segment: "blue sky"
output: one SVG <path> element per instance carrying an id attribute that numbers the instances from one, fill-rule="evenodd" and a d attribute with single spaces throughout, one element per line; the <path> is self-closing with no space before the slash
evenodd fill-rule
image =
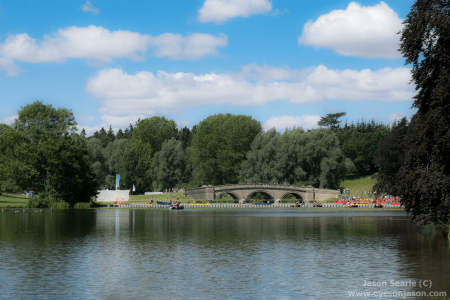
<path id="1" fill-rule="evenodd" d="M 265 129 L 299 126 L 315 128 L 318 118 L 328 113 L 346 111 L 348 121 L 373 118 L 377 121 L 389 122 L 414 113 L 411 107 L 415 89 L 410 83 L 410 68 L 398 52 L 399 36 L 395 33 L 402 29 L 402 21 L 408 13 L 413 1 L 293 1 L 262 0 L 130 1 L 93 0 L 89 1 L 4 1 L 0 2 L 0 122 L 10 124 L 15 118 L 20 107 L 39 100 L 57 107 L 69 108 L 75 113 L 80 130 L 84 127 L 89 135 L 102 127 L 124 128 L 138 119 L 156 115 L 175 120 L 179 125 L 191 127 L 210 115 L 220 113 L 245 114 L 259 120 Z"/>

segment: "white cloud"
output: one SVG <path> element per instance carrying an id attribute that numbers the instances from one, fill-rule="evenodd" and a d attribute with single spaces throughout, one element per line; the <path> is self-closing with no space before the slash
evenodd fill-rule
<path id="1" fill-rule="evenodd" d="M 193 107 L 213 105 L 254 106 L 264 105 L 275 100 L 285 100 L 295 104 L 318 103 L 327 100 L 400 102 L 411 101 L 414 94 L 413 86 L 408 85 L 411 77 L 409 68 L 387 68 L 374 71 L 368 70 L 332 70 L 322 65 L 305 70 L 276 69 L 272 67 L 253 68 L 254 72 L 253 78 L 264 78 L 264 80 L 255 82 L 247 80 L 244 75 L 237 73 L 221 74 L 209 74 L 195 75 L 191 73 L 170 73 L 163 71 L 155 73 L 143 71 L 130 76 L 120 68 L 105 68 L 89 79 L 86 85 L 86 91 L 96 98 L 102 105 L 100 112 L 112 116 L 132 115 L 137 116 L 141 114 L 146 115 L 167 114 Z M 244 66 L 244 74 L 248 68 Z"/>
<path id="2" fill-rule="evenodd" d="M 74 26 L 61 29 L 51 35 L 44 35 L 43 39 L 39 41 L 32 38 L 26 33 L 8 36 L 0 46 L 0 68 L 7 71 L 8 76 L 17 76 L 20 69 L 13 61 L 19 61 L 33 63 L 44 63 L 48 62 L 61 63 L 70 58 L 79 58 L 102 62 L 110 62 L 115 58 L 122 57 L 134 60 L 143 60 L 149 47 L 153 48 L 157 57 L 167 57 L 171 59 L 191 59 L 195 60 L 208 55 L 218 55 L 217 47 L 223 47 L 227 45 L 228 39 L 226 35 L 215 36 L 195 33 L 189 36 L 183 37 L 178 34 L 166 33 L 155 37 L 137 32 L 123 31 L 110 31 L 104 28 L 91 25 L 87 27 L 78 27 Z"/>
<path id="3" fill-rule="evenodd" d="M 111 125 L 117 126 L 119 128 L 126 128 L 131 124 L 134 126 L 136 122 L 140 119 L 144 119 L 148 117 L 142 114 L 136 115 L 130 115 L 122 116 L 122 117 L 106 114 L 101 117 L 103 124 L 103 125 L 108 127 Z"/>
<path id="4" fill-rule="evenodd" d="M 263 124 L 263 128 L 266 130 L 271 130 L 269 129 L 274 128 L 279 131 L 284 130 L 287 128 L 301 127 L 304 129 L 312 129 L 320 127 L 317 124 L 321 117 L 322 116 L 316 115 L 311 115 L 293 116 L 283 115 L 278 117 L 274 116 L 272 117 Z"/>
<path id="5" fill-rule="evenodd" d="M 398 16 L 396 12 L 389 7 L 386 3 L 382 2 L 374 6 L 364 7 L 355 2 L 351 2 L 348 6 L 346 10 L 335 10 L 327 14 L 320 16 L 315 22 L 309 21 L 304 25 L 302 36 L 298 38 L 299 45 L 308 45 L 318 47 L 331 48 L 341 55 L 371 58 L 379 57 L 388 58 L 397 58 L 402 56 L 398 50 L 400 44 L 398 32 L 403 28 L 402 21 Z"/>
<path id="6" fill-rule="evenodd" d="M 166 33 L 155 37 L 151 37 L 149 45 L 151 45 L 154 49 L 155 55 L 158 57 L 168 57 L 175 60 L 184 59 L 188 59 L 197 60 L 204 56 L 210 55 L 214 56 L 218 55 L 217 47 L 225 47 L 228 43 L 228 37 L 221 33 L 218 38 L 209 34 L 205 34 L 195 33 L 187 37 L 183 37 L 179 34 Z"/>
<path id="7" fill-rule="evenodd" d="M 205 0 L 203 6 L 199 9 L 197 19 L 202 23 L 212 22 L 219 23 L 223 23 L 227 21 L 232 18 L 239 17 L 247 17 L 254 14 L 263 14 L 271 11 L 273 5 L 267 0 Z"/>
<path id="8" fill-rule="evenodd" d="M 12 115 L 14 116 L 6 117 L 0 117 L 0 124 L 4 124 L 11 125 L 18 117 L 18 115 Z"/>
<path id="9" fill-rule="evenodd" d="M 86 1 L 86 3 L 82 5 L 81 9 L 85 12 L 91 12 L 96 15 L 98 15 L 100 11 L 99 9 L 94 7 L 89 1 Z"/>

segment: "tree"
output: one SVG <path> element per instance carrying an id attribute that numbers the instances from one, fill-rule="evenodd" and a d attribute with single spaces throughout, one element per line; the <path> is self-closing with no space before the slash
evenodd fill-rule
<path id="1" fill-rule="evenodd" d="M 291 184 L 299 183 L 320 188 L 338 188 L 340 183 L 345 177 L 347 170 L 353 166 L 350 160 L 345 158 L 340 151 L 338 138 L 333 131 L 324 129 L 305 132 L 301 129 L 295 129 L 286 132 L 280 137 L 275 158 L 274 172 L 276 181 Z"/>
<path id="2" fill-rule="evenodd" d="M 266 132 L 258 134 L 252 142 L 250 151 L 246 155 L 246 160 L 242 162 L 240 173 L 240 183 L 258 183 L 262 182 L 267 183 L 276 181 L 274 178 L 275 157 L 278 149 L 278 141 L 280 134 L 273 128 Z"/>
<path id="3" fill-rule="evenodd" d="M 337 120 L 340 118 L 346 115 L 346 112 L 339 112 L 341 113 L 337 113 L 331 114 L 333 113 L 328 114 L 324 117 L 320 117 L 322 118 L 318 121 L 318 125 L 321 126 L 325 126 L 330 128 L 334 131 L 336 131 L 339 127 L 339 123 L 342 122 Z"/>
<path id="4" fill-rule="evenodd" d="M 136 193 L 142 194 L 147 191 L 151 191 L 152 189 L 151 171 L 152 153 L 151 145 L 133 136 L 127 144 L 119 163 L 119 174 L 121 175 L 120 184 L 120 189 L 131 189 L 134 183 L 136 189 Z"/>
<path id="5" fill-rule="evenodd" d="M 417 109 L 415 117 L 416 124 L 412 129 L 415 140 L 414 144 L 398 174 L 398 185 L 402 195 L 402 202 L 407 212 L 413 214 L 413 221 L 420 224 L 446 222 L 450 227 L 450 97 L 450 16 L 449 12 L 450 4 L 448 0 L 420 0 L 415 2 L 404 23 L 404 28 L 401 32 L 401 43 L 400 50 L 406 59 L 406 64 L 412 64 L 412 81 L 415 85 L 417 93 L 414 97 L 413 107 Z"/>
<path id="6" fill-rule="evenodd" d="M 338 188 L 340 183 L 345 177 L 347 170 L 352 167 L 351 161 L 343 156 L 339 148 L 339 142 L 335 134 L 329 129 L 324 129 L 307 132 L 300 128 L 291 130 L 287 130 L 281 135 L 273 129 L 262 134 L 257 135 L 252 144 L 251 149 L 247 154 L 247 161 L 242 162 L 241 173 L 241 182 L 248 183 L 271 182 L 306 185 L 323 188 Z"/>
<path id="7" fill-rule="evenodd" d="M 186 148 L 191 146 L 192 143 L 193 133 L 189 128 L 185 127 L 178 131 L 178 134 L 177 139 L 182 142 L 183 149 L 187 149 Z"/>
<path id="8" fill-rule="evenodd" d="M 347 176 L 349 178 L 356 178 L 373 174 L 377 172 L 379 167 L 374 162 L 376 152 L 379 144 L 387 135 L 390 131 L 390 127 L 381 123 L 376 124 L 373 119 L 370 123 L 363 120 L 362 121 L 358 121 L 356 125 L 352 123 L 350 126 L 346 124 L 335 133 L 338 137 L 342 154 L 353 162 L 353 167 L 348 171 Z"/>
<path id="9" fill-rule="evenodd" d="M 250 116 L 226 114 L 218 114 L 209 117 L 199 123 L 194 134 L 192 142 L 192 163 L 199 168 L 195 178 L 199 184 L 211 184 L 215 185 L 227 183 L 235 183 L 239 182 L 239 171 L 252 142 L 257 134 L 261 132 L 261 124 Z"/>
<path id="10" fill-rule="evenodd" d="M 162 191 L 168 188 L 168 189 L 185 185 L 192 179 L 192 166 L 190 163 L 191 158 L 190 155 L 190 151 L 185 151 L 182 141 L 173 138 L 164 142 L 160 151 L 156 152 L 153 159 L 151 169 L 154 191 Z"/>
<path id="11" fill-rule="evenodd" d="M 173 120 L 169 120 L 164 117 L 159 117 L 155 116 L 155 117 L 145 119 L 138 122 L 136 127 L 133 130 L 132 138 L 141 140 L 142 142 L 150 144 L 153 154 L 160 150 L 163 142 L 172 138 L 176 136 L 178 132 L 176 124 Z"/>
<path id="12" fill-rule="evenodd" d="M 109 189 L 114 189 L 115 185 L 116 178 L 116 174 L 119 174 L 120 159 L 121 159 L 124 153 L 128 140 L 126 139 L 115 139 L 113 142 L 109 143 L 107 147 L 102 151 L 105 158 L 105 166 L 107 174 L 104 179 L 105 181 L 105 187 Z"/>
<path id="13" fill-rule="evenodd" d="M 398 186 L 397 176 L 400 169 L 403 165 L 406 156 L 410 150 L 414 143 L 413 136 L 411 130 L 414 126 L 414 121 L 409 123 L 406 117 L 403 117 L 398 123 L 393 126 L 392 130 L 379 145 L 374 162 L 376 164 L 380 166 L 380 170 L 374 177 L 378 181 L 373 188 L 374 190 L 397 196 L 401 195 L 401 191 Z"/>
<path id="14" fill-rule="evenodd" d="M 18 172 L 14 177 L 15 183 L 23 189 L 30 188 L 49 198 L 65 200 L 72 203 L 76 202 L 89 201 L 92 196 L 96 195 L 96 189 L 97 185 L 94 170 L 89 160 L 85 138 L 76 134 L 76 123 L 72 111 L 63 108 L 55 109 L 50 105 L 44 105 L 41 101 L 37 101 L 32 104 L 22 107 L 13 126 L 2 135 L 2 156 L 9 160 L 5 167 L 4 173 L 11 175 Z"/>
<path id="15" fill-rule="evenodd" d="M 97 179 L 98 189 L 106 189 L 106 184 L 105 180 L 108 173 L 108 168 L 106 164 L 106 159 L 102 145 L 101 141 L 96 138 L 91 138 L 86 141 L 86 144 L 88 152 L 89 158 L 93 166 Z"/>

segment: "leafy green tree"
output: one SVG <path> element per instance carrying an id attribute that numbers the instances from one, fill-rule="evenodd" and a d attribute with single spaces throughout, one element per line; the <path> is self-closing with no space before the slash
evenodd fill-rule
<path id="1" fill-rule="evenodd" d="M 198 170 L 196 175 L 196 179 L 199 184 L 214 184 L 212 185 L 235 183 L 239 182 L 239 171 L 241 167 L 241 163 L 245 160 L 245 155 L 250 149 L 251 144 L 257 134 L 261 132 L 261 123 L 249 116 L 226 114 L 218 114 L 209 117 L 200 122 L 193 137 L 192 144 L 192 163 L 197 166 Z"/>
<path id="2" fill-rule="evenodd" d="M 345 177 L 347 170 L 352 167 L 351 161 L 343 156 L 339 147 L 339 142 L 335 134 L 329 129 L 314 130 L 309 132 L 305 132 L 300 128 L 291 130 L 287 130 L 281 135 L 273 129 L 257 136 L 252 144 L 251 149 L 247 154 L 247 160 L 242 163 L 241 172 L 241 182 L 248 183 L 256 183 L 260 182 L 305 185 L 311 185 L 315 187 L 326 188 L 338 188 L 340 183 Z"/>
<path id="3" fill-rule="evenodd" d="M 68 202 L 76 202 L 89 201 L 92 196 L 96 195 L 97 184 L 93 167 L 89 160 L 84 137 L 76 134 L 76 123 L 72 111 L 65 109 L 55 109 L 50 105 L 44 105 L 41 101 L 37 101 L 32 104 L 22 107 L 12 128 L 13 132 L 9 130 L 2 136 L 2 140 L 6 141 L 8 147 L 3 147 L 2 151 L 11 161 L 6 167 L 10 175 L 14 171 L 22 172 L 16 178 L 16 184 L 22 188 L 31 188 L 49 198 L 62 199 Z"/>
<path id="4" fill-rule="evenodd" d="M 374 162 L 376 152 L 381 141 L 390 133 L 390 127 L 381 123 L 376 124 L 373 120 L 370 122 L 365 122 L 364 120 L 356 124 L 347 125 L 347 123 L 336 132 L 340 143 L 341 152 L 345 157 L 350 158 L 353 163 L 353 167 L 348 171 L 347 176 L 349 178 L 356 178 L 373 174 L 378 171 L 378 167 Z"/>
<path id="5" fill-rule="evenodd" d="M 161 149 L 163 142 L 177 136 L 178 132 L 176 124 L 173 120 L 169 120 L 164 117 L 155 116 L 155 117 L 145 119 L 138 122 L 136 127 L 133 129 L 133 133 L 132 135 L 133 139 L 138 139 L 145 143 L 149 143 L 154 154 Z"/>
<path id="6" fill-rule="evenodd" d="M 152 190 L 151 167 L 152 157 L 152 149 L 150 144 L 145 142 L 144 141 L 133 136 L 127 144 L 119 163 L 119 174 L 121 175 L 120 184 L 120 189 L 131 189 L 135 184 L 137 194 L 143 194 L 144 192 Z"/>
<path id="7" fill-rule="evenodd" d="M 401 33 L 401 43 L 400 50 L 406 59 L 406 64 L 412 64 L 412 81 L 415 85 L 417 93 L 414 98 L 413 107 L 417 109 L 413 131 L 415 142 L 398 174 L 398 186 L 402 196 L 402 202 L 407 212 L 413 214 L 413 221 L 420 224 L 444 222 L 450 229 L 450 84 L 450 4 L 448 0 L 421 0 L 415 2 L 404 23 L 404 28 Z"/>
<path id="8" fill-rule="evenodd" d="M 106 189 L 106 177 L 108 174 L 108 168 L 106 164 L 106 159 L 102 145 L 101 141 L 96 138 L 86 139 L 86 143 L 89 156 L 89 159 L 91 162 L 95 171 L 96 176 L 99 189 Z"/>
<path id="9" fill-rule="evenodd" d="M 9 126 L 4 124 L 0 124 L 0 192 L 15 192 L 21 190 L 21 187 L 29 185 L 36 174 L 36 170 L 33 170 L 31 158 L 28 152 L 30 147 L 27 139 L 23 133 L 14 130 Z"/>
<path id="10" fill-rule="evenodd" d="M 345 158 L 340 151 L 338 137 L 330 130 L 321 129 L 305 132 L 301 129 L 295 129 L 291 131 L 287 131 L 280 137 L 277 153 L 275 157 L 275 166 L 274 171 L 276 182 L 294 184 L 299 182 L 321 188 L 338 188 L 341 181 L 344 179 L 348 169 L 353 165 L 350 160 Z"/>
<path id="11" fill-rule="evenodd" d="M 193 133 L 189 128 L 185 127 L 178 131 L 178 134 L 177 139 L 182 142 L 183 149 L 187 149 L 186 148 L 191 146 L 192 144 Z"/>
<path id="12" fill-rule="evenodd" d="M 115 139 L 113 142 L 109 143 L 107 147 L 102 151 L 105 158 L 105 166 L 107 171 L 107 175 L 105 177 L 105 187 L 109 189 L 114 189 L 116 180 L 116 174 L 119 174 L 119 164 L 125 150 L 128 140 L 126 139 Z"/>
<path id="13" fill-rule="evenodd" d="M 187 152 L 183 147 L 183 142 L 173 138 L 164 142 L 160 151 L 156 152 L 153 159 L 151 168 L 154 190 L 159 191 L 176 187 L 185 186 L 192 178 L 192 165 L 190 162 L 191 158 L 189 149 Z"/>
<path id="14" fill-rule="evenodd" d="M 339 121 L 340 118 L 346 115 L 346 112 L 342 112 L 338 113 L 330 113 L 323 117 L 318 121 L 318 125 L 328 127 L 334 131 L 336 131 L 338 128 L 339 130 L 339 125 L 341 121 Z"/>
<path id="15" fill-rule="evenodd" d="M 275 182 L 274 175 L 275 158 L 278 148 L 278 141 L 280 134 L 273 128 L 266 132 L 258 134 L 252 142 L 250 151 L 246 155 L 246 160 L 242 162 L 240 173 L 240 183 L 259 183 L 261 182 L 266 183 Z"/>

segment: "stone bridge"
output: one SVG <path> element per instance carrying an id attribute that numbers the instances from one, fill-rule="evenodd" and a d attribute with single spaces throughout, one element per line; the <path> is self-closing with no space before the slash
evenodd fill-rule
<path id="1" fill-rule="evenodd" d="M 316 200 L 318 201 L 322 201 L 340 194 L 340 190 L 322 189 L 315 188 L 311 186 L 305 187 L 300 187 L 287 185 L 271 184 L 234 184 L 236 185 L 204 186 L 197 188 L 183 190 L 182 194 L 184 196 L 192 198 L 196 200 L 216 200 L 223 194 L 229 194 L 236 202 L 243 203 L 252 194 L 258 192 L 263 193 L 268 197 L 270 202 L 280 203 L 283 197 L 289 195 L 293 195 L 301 202 Z"/>

